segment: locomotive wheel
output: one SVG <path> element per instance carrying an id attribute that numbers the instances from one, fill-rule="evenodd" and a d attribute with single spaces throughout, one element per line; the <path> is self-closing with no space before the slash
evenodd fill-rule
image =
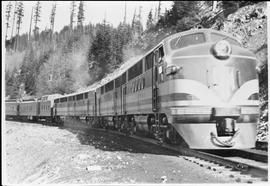
<path id="1" fill-rule="evenodd" d="M 113 129 L 116 130 L 117 130 L 117 118 L 115 117 L 113 117 Z"/>
<path id="2" fill-rule="evenodd" d="M 103 120 L 104 124 L 104 129 L 107 130 L 109 129 L 109 125 L 107 120 L 105 119 Z"/>
<path id="3" fill-rule="evenodd" d="M 137 130 L 136 124 L 134 120 L 133 129 L 133 134 L 136 134 Z"/>
<path id="4" fill-rule="evenodd" d="M 120 123 L 120 132 L 124 132 L 125 126 L 125 119 L 123 118 L 121 118 Z"/>
<path id="5" fill-rule="evenodd" d="M 132 120 L 130 123 L 131 128 L 130 126 L 131 130 L 131 134 L 133 135 L 136 134 L 137 131 L 135 119 L 134 118 L 130 119 Z"/>

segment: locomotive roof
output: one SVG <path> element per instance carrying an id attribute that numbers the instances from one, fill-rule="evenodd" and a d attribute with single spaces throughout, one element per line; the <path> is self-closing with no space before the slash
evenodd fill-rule
<path id="1" fill-rule="evenodd" d="M 7 102 L 14 103 L 18 101 L 15 99 L 9 99 L 7 100 L 4 101 Z"/>
<path id="2" fill-rule="evenodd" d="M 91 90 L 86 90 L 79 92 L 72 93 L 63 95 L 60 96 L 55 98 L 56 99 L 60 99 L 61 98 L 73 96 L 86 93 L 91 92 L 89 91 L 94 91 L 94 89 L 89 89 Z"/>
<path id="3" fill-rule="evenodd" d="M 36 103 L 38 101 L 34 100 L 29 100 L 25 101 L 21 101 L 18 103 Z"/>
<path id="4" fill-rule="evenodd" d="M 172 38 L 179 37 L 179 36 L 191 34 L 200 32 L 201 34 L 202 32 L 207 34 L 210 33 L 216 33 L 231 37 L 232 38 L 236 39 L 238 41 L 240 40 L 238 39 L 234 36 L 231 34 L 227 33 L 223 31 L 213 30 L 215 29 L 208 29 L 204 28 L 202 29 L 192 29 L 187 31 L 176 33 L 165 38 L 163 41 L 164 42 L 170 41 Z"/>
<path id="5" fill-rule="evenodd" d="M 96 89 L 100 88 L 101 87 L 112 80 L 117 78 L 119 77 L 131 67 L 143 58 L 146 55 L 139 55 L 141 56 L 137 56 L 130 59 L 126 62 L 121 65 L 121 67 L 120 67 L 113 72 L 109 74 L 99 82 Z"/>

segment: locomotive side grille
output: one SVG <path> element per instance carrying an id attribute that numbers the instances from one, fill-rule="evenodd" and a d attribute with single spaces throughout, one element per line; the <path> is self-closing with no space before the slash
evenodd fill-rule
<path id="1" fill-rule="evenodd" d="M 171 114 L 174 115 L 190 114 L 211 114 L 212 112 L 212 108 L 210 107 L 177 107 L 175 108 L 171 108 Z"/>
<path id="2" fill-rule="evenodd" d="M 230 108 L 222 107 L 218 107 L 214 108 L 210 106 L 208 107 L 193 106 L 191 107 L 174 107 L 170 108 L 172 116 L 173 115 L 194 114 L 214 114 L 212 115 L 217 117 L 224 116 L 236 116 L 252 114 L 259 114 L 259 108 L 257 107 L 246 106 L 242 107 L 234 107 Z"/>

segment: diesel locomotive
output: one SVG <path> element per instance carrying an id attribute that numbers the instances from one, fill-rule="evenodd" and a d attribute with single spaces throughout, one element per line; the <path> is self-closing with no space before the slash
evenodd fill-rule
<path id="1" fill-rule="evenodd" d="M 259 115 L 258 80 L 256 69 L 257 60 L 254 54 L 242 47 L 239 41 L 226 33 L 210 29 L 194 29 L 169 36 L 163 40 L 139 59 L 115 75 L 108 81 L 95 88 L 87 91 L 60 96 L 51 100 L 50 113 L 47 113 L 50 120 L 60 123 L 69 118 L 80 120 L 90 127 L 101 127 L 125 132 L 134 135 L 147 135 L 162 141 L 185 146 L 195 149 L 230 149 L 251 148 L 255 146 L 257 124 Z M 8 118 L 12 115 L 23 116 L 24 103 L 6 102 L 6 114 Z M 34 101 L 37 111 L 40 105 Z M 31 117 L 39 118 L 40 112 L 35 112 L 39 115 Z"/>

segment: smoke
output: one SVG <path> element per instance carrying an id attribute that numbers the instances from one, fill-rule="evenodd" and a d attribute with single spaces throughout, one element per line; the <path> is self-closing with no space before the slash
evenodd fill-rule
<path id="1" fill-rule="evenodd" d="M 74 88 L 77 89 L 81 89 L 87 87 L 88 84 L 90 80 L 90 76 L 88 72 L 88 67 L 87 58 L 84 52 L 82 51 L 77 51 L 77 52 L 70 55 L 71 74 L 71 76 L 74 81 Z"/>
<path id="2" fill-rule="evenodd" d="M 6 71 L 10 71 L 11 72 L 15 68 L 19 69 L 19 68 L 21 65 L 23 61 L 25 54 L 25 52 L 16 52 L 12 53 L 6 53 L 5 60 L 5 69 Z"/>

